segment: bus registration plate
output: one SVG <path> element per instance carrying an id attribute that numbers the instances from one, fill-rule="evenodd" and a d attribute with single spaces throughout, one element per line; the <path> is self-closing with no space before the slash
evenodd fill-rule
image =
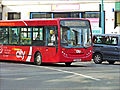
<path id="1" fill-rule="evenodd" d="M 82 60 L 80 59 L 74 59 L 75 62 L 80 62 Z"/>

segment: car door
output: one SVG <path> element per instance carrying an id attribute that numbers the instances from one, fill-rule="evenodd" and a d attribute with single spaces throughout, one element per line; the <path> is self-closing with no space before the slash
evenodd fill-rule
<path id="1" fill-rule="evenodd" d="M 118 41 L 118 37 L 108 36 L 105 44 L 103 47 L 102 51 L 103 53 L 103 58 L 106 60 L 118 60 L 119 58 L 119 52 Z"/>

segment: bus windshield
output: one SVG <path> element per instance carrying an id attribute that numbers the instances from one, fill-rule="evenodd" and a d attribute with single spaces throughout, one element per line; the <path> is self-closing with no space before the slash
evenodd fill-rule
<path id="1" fill-rule="evenodd" d="M 85 20 L 61 20 L 60 22 L 60 26 L 61 40 L 61 47 L 72 48 L 81 48 L 85 47 L 83 48 L 91 47 L 92 43 L 91 36 L 91 32 L 90 25 L 89 21 Z"/>

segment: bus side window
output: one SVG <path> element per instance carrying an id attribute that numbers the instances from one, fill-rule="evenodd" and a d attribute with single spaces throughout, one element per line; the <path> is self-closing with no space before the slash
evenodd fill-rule
<path id="1" fill-rule="evenodd" d="M 43 27 L 36 27 L 34 28 L 33 29 L 33 40 L 43 40 Z"/>
<path id="2" fill-rule="evenodd" d="M 21 28 L 21 36 L 20 34 L 21 37 L 20 44 L 25 45 L 31 45 L 31 40 L 32 34 L 31 30 L 32 32 L 32 28 Z"/>
<path id="3" fill-rule="evenodd" d="M 8 28 L 0 28 L 0 44 L 8 44 Z"/>
<path id="4" fill-rule="evenodd" d="M 44 28 L 42 27 L 33 27 L 33 37 L 32 41 L 33 39 L 32 43 L 33 45 L 38 46 L 44 46 L 45 43 L 44 38 Z"/>
<path id="5" fill-rule="evenodd" d="M 20 28 L 9 28 L 9 44 L 19 44 L 19 38 Z"/>

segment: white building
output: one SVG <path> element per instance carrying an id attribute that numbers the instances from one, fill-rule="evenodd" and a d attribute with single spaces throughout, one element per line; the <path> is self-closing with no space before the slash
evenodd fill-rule
<path id="1" fill-rule="evenodd" d="M 104 2 L 104 30 L 101 29 L 100 24 L 101 19 L 100 18 L 100 8 L 101 0 L 54 0 L 48 1 L 44 0 L 44 1 L 39 0 L 35 1 L 29 0 L 22 1 L 22 0 L 17 1 L 13 0 L 4 0 L 0 1 L 0 19 L 3 20 L 16 20 L 20 19 L 22 20 L 40 18 L 60 18 L 58 17 L 67 18 L 88 18 L 91 22 L 92 29 L 93 33 L 119 33 L 120 35 L 120 0 L 103 0 Z"/>

